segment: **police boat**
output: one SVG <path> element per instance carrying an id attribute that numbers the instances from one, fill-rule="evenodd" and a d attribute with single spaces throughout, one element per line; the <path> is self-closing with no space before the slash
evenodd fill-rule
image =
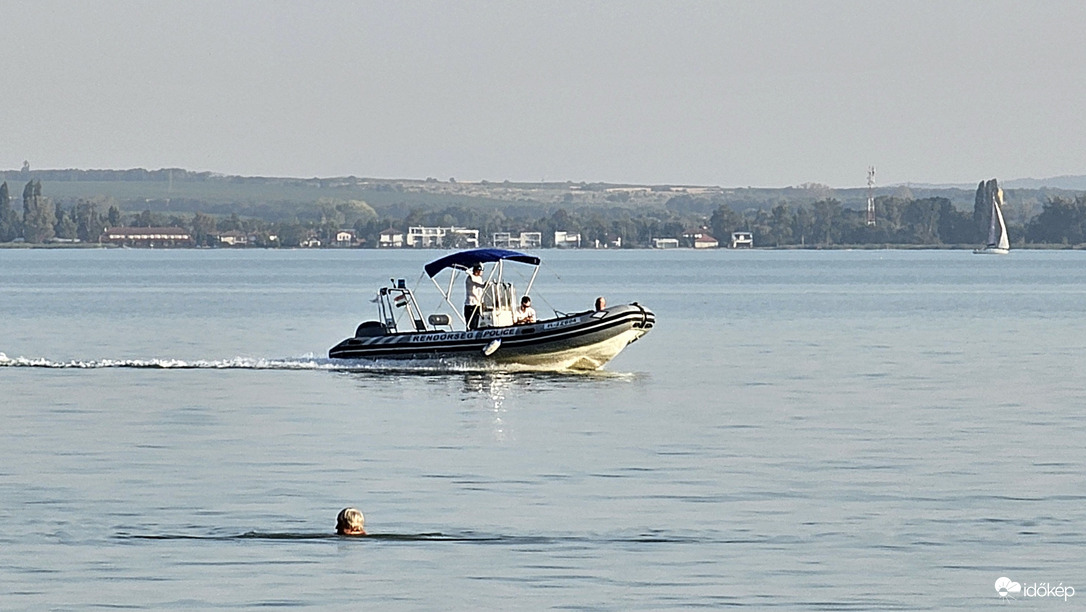
<path id="1" fill-rule="evenodd" d="M 482 248 L 456 252 L 425 265 L 424 272 L 438 289 L 457 321 L 447 313 L 437 313 L 424 317 L 413 292 L 402 278 L 394 281 L 377 292 L 378 319 L 362 322 L 352 337 L 343 340 L 328 351 L 331 359 L 376 360 L 442 360 L 448 363 L 464 362 L 532 370 L 596 370 L 608 363 L 626 347 L 648 333 L 656 323 L 654 313 L 636 302 L 573 313 L 555 312 L 552 318 L 539 318 L 534 323 L 514 324 L 515 309 L 519 302 L 515 286 L 505 278 L 505 267 L 510 262 L 534 267 L 523 295 L 529 295 L 541 263 L 538 257 L 506 249 Z M 478 265 L 483 265 L 485 279 L 478 311 L 468 314 L 475 325 L 473 330 L 453 300 L 458 280 Z"/>

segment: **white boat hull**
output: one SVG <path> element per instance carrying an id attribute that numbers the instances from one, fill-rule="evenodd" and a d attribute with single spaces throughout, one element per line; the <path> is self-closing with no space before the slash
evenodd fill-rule
<path id="1" fill-rule="evenodd" d="M 608 308 L 601 312 L 586 312 L 519 326 L 496 327 L 465 331 L 435 331 L 365 334 L 345 339 L 329 351 L 329 357 L 335 359 L 385 360 L 439 360 L 475 362 L 524 369 L 546 371 L 599 369 L 616 357 L 624 348 L 651 330 L 655 323 L 655 316 L 651 311 L 635 303 Z M 359 330 L 374 328 L 364 324 Z"/>

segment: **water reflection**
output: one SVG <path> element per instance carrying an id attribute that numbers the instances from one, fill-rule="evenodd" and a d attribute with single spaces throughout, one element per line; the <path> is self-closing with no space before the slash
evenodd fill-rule
<path id="1" fill-rule="evenodd" d="M 430 398 L 447 397 L 460 404 L 461 427 L 471 430 L 488 429 L 490 439 L 500 443 L 515 440 L 515 414 L 530 404 L 542 402 L 546 406 L 554 402 L 554 392 L 590 393 L 612 385 L 625 385 L 638 379 L 641 375 L 606 371 L 584 372 L 533 372 L 497 369 L 435 370 L 432 365 L 426 370 L 404 368 L 354 370 L 337 373 L 356 381 L 359 387 L 368 394 L 378 389 L 386 391 L 394 389 L 396 394 L 411 401 L 421 401 L 432 409 L 438 409 L 438 403 L 431 402 Z"/>
<path id="2" fill-rule="evenodd" d="M 462 397 L 466 400 L 473 398 L 478 398 L 482 400 L 483 408 L 490 413 L 490 426 L 493 439 L 498 442 L 504 442 L 508 439 L 509 433 L 505 420 L 506 409 L 504 405 L 507 393 L 516 382 L 513 374 L 506 372 L 470 372 L 463 375 L 463 392 Z"/>

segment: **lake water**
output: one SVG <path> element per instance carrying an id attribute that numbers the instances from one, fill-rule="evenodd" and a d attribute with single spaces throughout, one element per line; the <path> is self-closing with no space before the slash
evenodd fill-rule
<path id="1" fill-rule="evenodd" d="M 1023 585 L 1014 609 L 1074 609 L 1086 595 L 1027 597 L 1030 585 L 1086 589 L 1086 252 L 1016 252 L 1003 258 L 962 251 L 547 251 L 533 297 L 539 314 L 588 308 L 597 294 L 614 303 L 638 300 L 656 312 L 658 326 L 598 374 L 538 374 L 368 366 L 344 370 L 324 359 L 325 351 L 373 315 L 373 291 L 395 275 L 415 286 L 423 263 L 444 254 L 436 251 L 0 250 L 0 609 L 574 609 L 611 610 L 739 607 L 803 610 L 950 610 L 998 606 L 995 581 L 1004 575 Z M 349 504 L 365 511 L 370 538 L 334 537 L 335 513 Z M 425 280 L 423 305 L 437 306 L 436 293 Z"/>

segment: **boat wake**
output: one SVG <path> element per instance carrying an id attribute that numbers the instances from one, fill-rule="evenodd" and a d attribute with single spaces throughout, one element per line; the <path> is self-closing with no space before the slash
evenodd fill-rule
<path id="1" fill-rule="evenodd" d="M 92 369 L 115 368 L 152 369 L 237 369 L 260 370 L 333 370 L 340 369 L 332 360 L 308 357 L 277 359 L 242 357 L 214 360 L 186 360 L 167 358 L 139 359 L 105 359 L 57 361 L 46 358 L 10 357 L 0 352 L 0 367 L 19 367 L 61 369 Z"/>
<path id="2" fill-rule="evenodd" d="M 319 540 L 339 542 L 383 541 L 388 542 L 442 542 L 475 544 L 540 545 L 671 544 L 735 543 L 744 541 L 719 533 L 668 533 L 652 530 L 640 533 L 623 534 L 549 535 L 511 535 L 483 533 L 468 531 L 457 533 L 430 532 L 424 533 L 371 533 L 363 537 L 344 536 L 325 532 L 257 532 L 253 531 L 237 534 L 144 534 L 120 532 L 113 537 L 125 540 Z"/>
<path id="3" fill-rule="evenodd" d="M 331 359 L 307 355 L 290 358 L 237 357 L 213 360 L 187 360 L 168 358 L 136 359 L 92 359 L 54 360 L 42 357 L 10 357 L 0 351 L 0 367 L 58 369 L 146 369 L 179 370 L 205 369 L 210 370 L 278 370 L 297 371 L 302 370 L 340 372 L 430 374 L 484 372 L 537 372 L 541 370 L 473 360 L 369 360 Z M 584 374 L 581 370 L 562 370 L 555 373 Z M 596 370 L 593 374 L 606 376 L 615 374 Z"/>

